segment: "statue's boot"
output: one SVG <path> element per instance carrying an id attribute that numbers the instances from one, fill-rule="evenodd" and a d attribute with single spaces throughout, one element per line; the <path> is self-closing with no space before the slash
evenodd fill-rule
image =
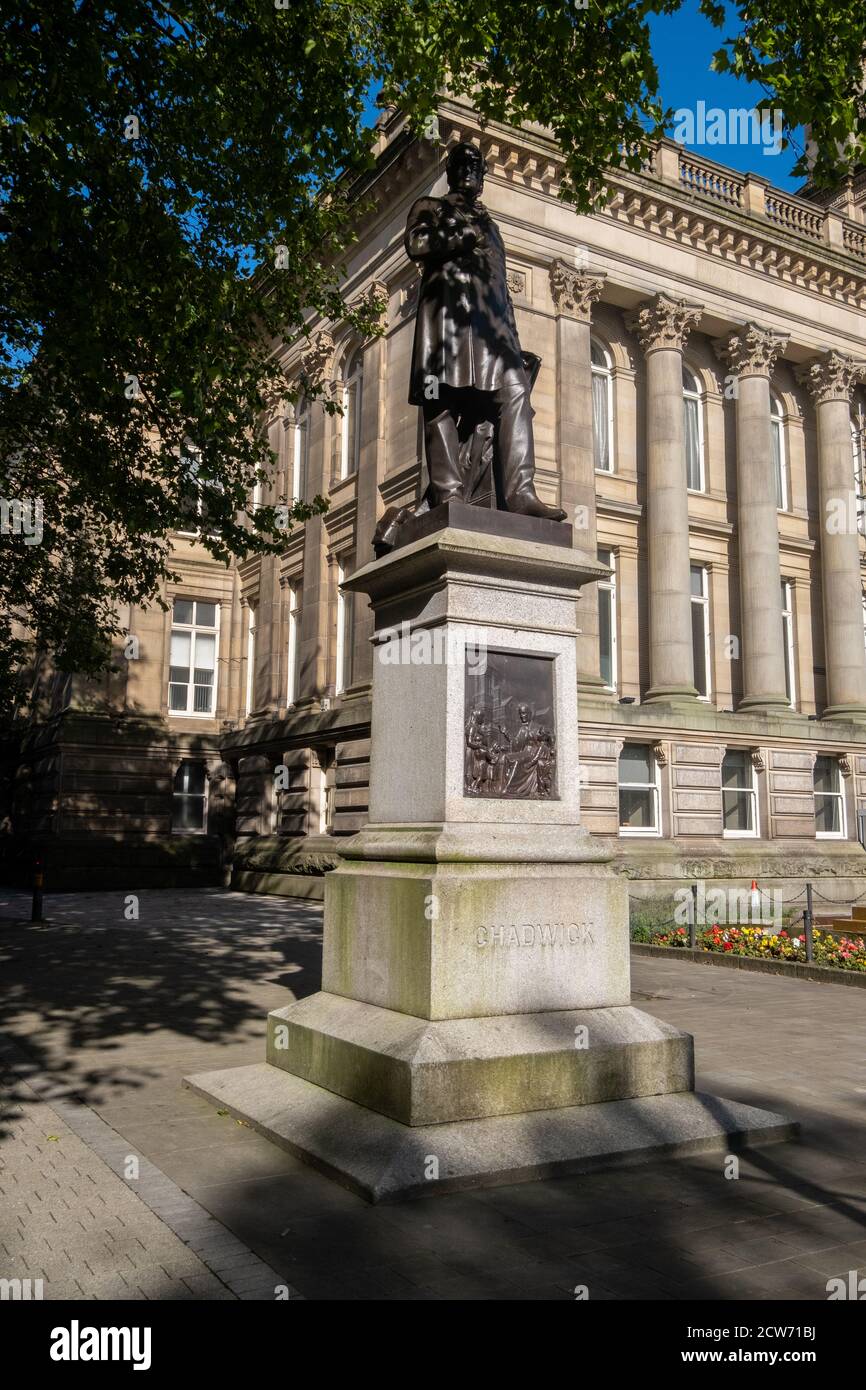
<path id="1" fill-rule="evenodd" d="M 534 485 L 535 462 L 532 423 L 532 409 L 530 404 L 528 380 L 522 372 L 522 380 L 499 391 L 496 398 L 499 409 L 497 444 L 502 472 L 502 485 L 505 504 L 508 511 L 559 522 L 565 520 L 567 514 L 560 508 L 546 504 L 537 496 Z"/>
<path id="2" fill-rule="evenodd" d="M 507 511 L 525 515 L 538 517 L 558 522 L 565 521 L 567 513 L 562 509 L 545 503 L 535 493 L 534 487 L 530 484 L 528 488 L 524 488 L 512 494 L 506 498 Z"/>

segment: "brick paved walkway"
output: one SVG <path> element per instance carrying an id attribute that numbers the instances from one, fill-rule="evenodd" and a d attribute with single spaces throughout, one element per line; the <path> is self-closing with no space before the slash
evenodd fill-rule
<path id="1" fill-rule="evenodd" d="M 59 1242 L 62 1274 L 92 1297 L 124 1275 L 134 1297 L 271 1297 L 279 1280 L 309 1299 L 563 1299 L 585 1284 L 592 1299 L 824 1299 L 828 1277 L 866 1268 L 866 1002 L 861 991 L 659 960 L 634 961 L 634 1003 L 695 1033 L 700 1088 L 791 1114 L 803 1123 L 803 1140 L 743 1156 L 737 1181 L 726 1179 L 720 1155 L 659 1163 L 611 1173 L 370 1207 L 179 1087 L 184 1073 L 262 1060 L 265 1011 L 318 988 L 321 913 L 314 905 L 216 891 L 140 893 L 139 920 L 126 921 L 121 893 L 48 898 L 49 926 L 11 925 L 27 906 L 23 895 L 0 894 L 0 1028 L 29 1058 L 31 1095 L 20 1097 L 18 1113 L 0 1116 L 0 1157 L 30 1143 L 37 1155 L 39 1197 L 91 1170 L 109 1208 L 128 1223 L 140 1245 L 128 1249 L 143 1281 L 136 1280 L 100 1233 Z M 27 1265 L 46 1271 L 41 1223 L 29 1216 L 24 1225 Z M 116 1177 L 129 1153 L 140 1156 L 143 1187 Z M 208 1247 L 207 1212 L 224 1231 Z M 253 1256 L 266 1268 L 249 1265 L 230 1288 L 229 1277 Z M 108 1218 L 99 1207 L 93 1231 L 104 1232 Z M 79 1128 L 61 1131 L 68 1112 Z M 96 1265 L 86 1251 L 101 1247 Z"/>

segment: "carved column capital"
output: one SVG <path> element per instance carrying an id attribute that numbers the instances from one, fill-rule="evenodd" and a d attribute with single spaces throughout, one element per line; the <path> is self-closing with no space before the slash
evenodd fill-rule
<path id="1" fill-rule="evenodd" d="M 311 347 L 301 360 L 300 367 L 300 379 L 305 391 L 327 384 L 328 370 L 332 362 L 335 349 L 334 341 L 330 333 L 323 330 L 314 339 Z"/>
<path id="2" fill-rule="evenodd" d="M 734 329 L 724 337 L 714 340 L 713 347 L 720 360 L 728 365 L 737 376 L 771 376 L 778 357 L 785 351 L 790 335 L 781 334 L 750 321 L 741 327 Z"/>
<path id="3" fill-rule="evenodd" d="M 549 271 L 550 286 L 555 308 L 557 314 L 573 317 L 583 322 L 589 323 L 592 305 L 599 299 L 606 275 L 590 275 L 572 266 L 559 258 L 552 262 Z"/>
<path id="4" fill-rule="evenodd" d="M 363 310 L 372 312 L 377 324 L 381 325 L 384 321 L 387 313 L 388 295 L 387 286 L 381 281 L 373 280 L 356 298 L 352 303 L 351 308 L 354 313 Z"/>
<path id="5" fill-rule="evenodd" d="M 850 401 L 853 388 L 866 378 L 866 363 L 840 353 L 835 350 L 830 351 L 798 368 L 796 372 L 797 379 L 808 388 L 814 399 L 816 406 L 832 400 Z"/>
<path id="6" fill-rule="evenodd" d="M 647 301 L 626 317 L 626 325 L 639 340 L 646 354 L 661 348 L 683 350 L 691 329 L 698 324 L 704 307 L 660 292 L 652 299 Z"/>

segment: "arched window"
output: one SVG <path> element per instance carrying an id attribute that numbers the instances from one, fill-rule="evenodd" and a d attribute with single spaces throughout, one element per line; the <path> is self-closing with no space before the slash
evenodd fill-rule
<path id="1" fill-rule="evenodd" d="M 342 374 L 342 429 L 340 477 L 345 478 L 357 471 L 360 451 L 360 428 L 363 382 L 363 350 L 359 348 L 346 356 Z"/>
<path id="2" fill-rule="evenodd" d="M 291 495 L 293 500 L 305 501 L 308 481 L 309 441 L 310 411 L 309 403 L 305 395 L 301 395 L 295 406 L 294 415 L 294 434 L 292 464 Z"/>
<path id="3" fill-rule="evenodd" d="M 613 473 L 613 386 L 609 353 L 594 338 L 591 342 L 591 361 L 594 465 L 597 470 Z"/>
<path id="4" fill-rule="evenodd" d="M 705 491 L 704 446 L 702 408 L 702 395 L 698 381 L 684 365 L 682 373 L 684 405 L 684 437 L 687 486 L 690 491 Z"/>
<path id="5" fill-rule="evenodd" d="M 771 395 L 770 404 L 771 429 L 775 478 L 777 509 L 788 510 L 788 475 L 784 425 L 784 411 L 781 403 L 775 395 Z"/>

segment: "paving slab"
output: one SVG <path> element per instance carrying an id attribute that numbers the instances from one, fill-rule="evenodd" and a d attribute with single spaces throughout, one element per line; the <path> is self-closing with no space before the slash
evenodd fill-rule
<path id="1" fill-rule="evenodd" d="M 647 1299 L 660 1275 L 649 1263 L 662 1250 L 697 1263 L 700 1277 L 676 1284 L 666 1298 L 719 1300 L 826 1297 L 826 1279 L 863 1266 L 866 1229 L 866 1013 L 857 990 L 665 960 L 633 960 L 633 998 L 636 1006 L 694 1035 L 698 1089 L 797 1119 L 801 1140 L 740 1154 L 735 1178 L 722 1152 L 663 1159 L 634 1168 L 371 1206 L 181 1087 L 183 1075 L 261 1063 L 264 1055 L 266 1014 L 320 988 L 321 908 L 295 901 L 212 890 L 139 893 L 139 921 L 124 920 L 124 894 L 46 895 L 47 927 L 31 925 L 27 897 L 0 893 L 0 1028 L 28 1058 L 25 1082 L 41 1080 L 104 1123 L 136 1154 L 305 1298 L 465 1299 L 572 1298 L 575 1284 L 587 1282 L 591 1300 Z M 37 1165 L 41 1203 L 61 1220 L 77 1221 L 81 1238 L 95 1217 L 77 1212 L 45 1161 Z M 97 1288 L 72 1242 L 59 1253 L 54 1292 L 62 1275 L 76 1298 L 90 1297 Z M 599 1249 L 613 1252 L 633 1272 L 610 1287 L 599 1270 L 580 1280 L 581 1258 Z M 782 1221 L 807 1216 L 812 1223 L 803 1239 L 823 1245 L 780 1260 L 776 1240 L 789 1244 Z M 174 1213 L 182 1259 L 200 1218 Z M 25 1256 L 36 1270 L 42 1229 L 33 1213 Z M 733 1271 L 712 1267 L 716 1243 L 745 1263 Z M 679 1249 L 684 1235 L 709 1231 L 707 1246 Z M 105 1243 L 124 1240 L 120 1223 L 104 1219 Z M 159 1277 L 155 1256 L 166 1247 L 154 1237 L 153 1258 L 138 1274 Z M 219 1298 L 201 1285 L 177 1296 Z M 0 1155 L 10 1126 L 0 1111 Z M 166 1263 L 167 1275 L 181 1284 L 180 1264 Z M 123 1298 L 151 1296 L 127 1286 Z M 26 1114 L 42 1097 L 22 1102 Z"/>

